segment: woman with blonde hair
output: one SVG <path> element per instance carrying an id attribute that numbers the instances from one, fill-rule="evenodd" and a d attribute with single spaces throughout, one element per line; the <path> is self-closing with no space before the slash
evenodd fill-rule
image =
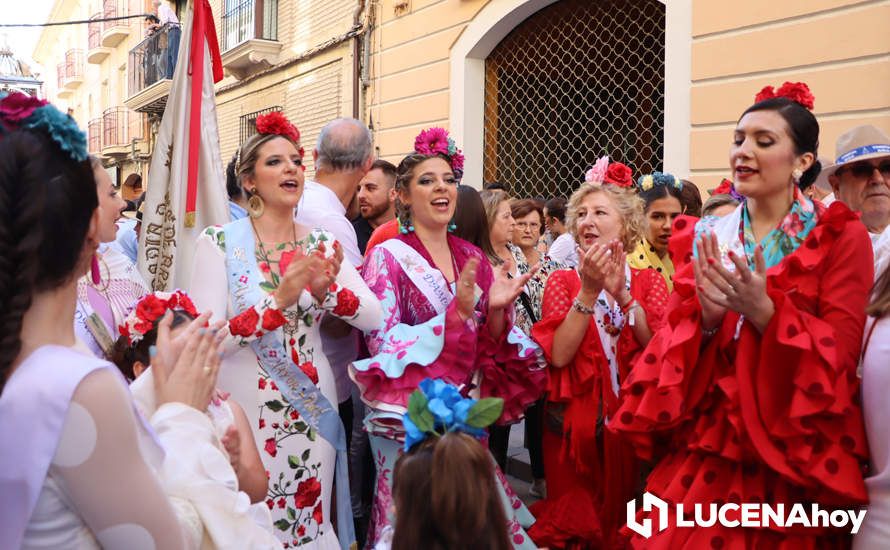
<path id="1" fill-rule="evenodd" d="M 303 151 L 298 130 L 278 111 L 257 118 L 257 133 L 241 146 L 235 168 L 248 197 L 249 216 L 223 226 L 207 227 L 197 242 L 190 295 L 198 306 L 211 309 L 217 318 L 228 319 L 229 340 L 219 385 L 245 406 L 269 479 L 266 503 L 272 512 L 277 538 L 290 546 L 316 549 L 347 548 L 355 541 L 346 463 L 345 431 L 337 409 L 338 401 L 333 372 L 321 346 L 319 327 L 322 316 L 330 314 L 363 331 L 380 325 L 381 307 L 355 269 L 341 267 L 343 249 L 329 232 L 300 225 L 293 220 L 304 189 Z M 331 519 L 336 478 L 336 533 Z"/>
<path id="2" fill-rule="evenodd" d="M 628 376 L 631 361 L 648 342 L 659 321 L 641 301 L 655 286 L 666 290 L 663 277 L 653 269 L 635 270 L 626 264 L 625 252 L 642 238 L 643 214 L 641 201 L 632 188 L 630 168 L 620 163 L 597 162 L 598 174 L 588 174 L 588 183 L 584 183 L 569 200 L 567 224 L 580 249 L 578 269 L 556 271 L 549 277 L 544 293 L 542 320 L 533 327 L 532 335 L 542 348 L 549 363 L 549 392 L 545 406 L 544 457 L 548 497 L 532 509 L 538 520 L 529 535 L 540 545 L 554 548 L 577 547 L 615 547 L 623 544 L 618 529 L 624 522 L 626 502 L 632 497 L 640 476 L 632 448 L 603 429 L 618 408 L 619 384 Z"/>

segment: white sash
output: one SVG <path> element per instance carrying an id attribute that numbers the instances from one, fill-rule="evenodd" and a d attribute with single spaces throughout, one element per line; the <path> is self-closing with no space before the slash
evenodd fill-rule
<path id="1" fill-rule="evenodd" d="M 446 280 L 440 271 L 432 267 L 426 259 L 416 250 L 399 239 L 390 239 L 378 245 L 389 251 L 399 263 L 403 270 L 412 282 L 416 286 L 432 305 L 438 314 L 443 313 L 454 297 Z"/>

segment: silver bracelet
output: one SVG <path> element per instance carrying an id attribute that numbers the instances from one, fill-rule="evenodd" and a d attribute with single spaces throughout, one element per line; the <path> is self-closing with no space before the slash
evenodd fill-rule
<path id="1" fill-rule="evenodd" d="M 595 313 L 595 305 L 591 306 L 584 305 L 576 296 L 572 304 L 572 309 L 579 312 L 583 314 L 590 315 Z"/>

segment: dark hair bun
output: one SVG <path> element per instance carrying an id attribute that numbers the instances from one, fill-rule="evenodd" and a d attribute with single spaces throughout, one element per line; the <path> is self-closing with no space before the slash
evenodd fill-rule
<path id="1" fill-rule="evenodd" d="M 804 190 L 811 186 L 816 180 L 821 171 L 822 165 L 818 159 L 813 162 L 813 163 L 802 175 L 798 184 L 800 189 Z"/>

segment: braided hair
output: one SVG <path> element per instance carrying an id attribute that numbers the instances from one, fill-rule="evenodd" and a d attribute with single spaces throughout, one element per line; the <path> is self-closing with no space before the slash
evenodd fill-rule
<path id="1" fill-rule="evenodd" d="M 34 129 L 16 129 L 0 135 L 0 324 L 3 328 L 0 338 L 0 393 L 21 350 L 21 332 L 24 315 L 30 307 L 34 295 L 77 279 L 83 266 L 84 243 L 93 213 L 98 205 L 96 186 L 90 160 L 76 161 L 45 133 Z"/>

